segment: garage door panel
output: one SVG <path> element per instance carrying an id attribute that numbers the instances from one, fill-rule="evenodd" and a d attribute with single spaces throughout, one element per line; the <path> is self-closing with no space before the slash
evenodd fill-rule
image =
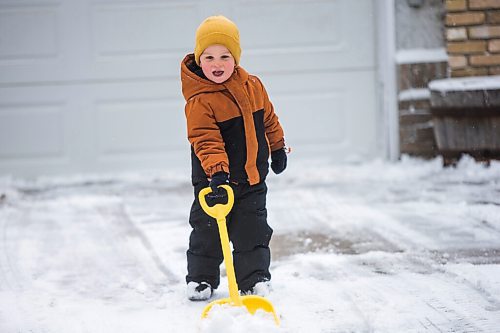
<path id="1" fill-rule="evenodd" d="M 45 170 L 62 171 L 72 165 L 77 165 L 83 160 L 88 160 L 90 155 L 82 147 L 83 139 L 91 142 L 93 134 L 85 115 L 82 111 L 86 109 L 84 101 L 86 93 L 83 89 L 76 90 L 64 88 L 57 86 L 23 86 L 19 87 L 0 87 L 0 136 L 5 136 L 0 139 L 0 149 L 2 153 L 0 157 L 0 173 L 12 173 L 31 176 L 37 174 L 43 174 Z"/>
<path id="2" fill-rule="evenodd" d="M 178 79 L 174 78 L 167 80 L 111 83 L 94 86 L 90 91 L 89 101 L 91 105 L 89 113 L 93 120 L 89 123 L 95 128 L 94 143 L 89 144 L 88 149 L 92 149 L 92 159 L 93 164 L 87 167 L 96 170 L 147 169 L 152 169 L 169 166 L 189 170 L 189 143 L 187 139 L 184 110 L 184 101 L 180 91 Z"/>
<path id="3" fill-rule="evenodd" d="M 374 21 L 372 13 L 372 0 L 361 0 L 351 1 L 345 0 L 325 1 L 278 1 L 273 3 L 258 1 L 244 1 L 245 6 L 241 5 L 237 7 L 235 19 L 243 31 L 256 31 L 248 36 L 242 36 L 242 64 L 258 72 L 270 72 L 324 70 L 338 70 L 358 68 L 371 68 L 375 66 L 373 53 Z M 255 15 L 259 16 L 259 25 L 255 21 Z M 352 21 L 352 17 L 357 17 L 355 25 Z"/>
<path id="4" fill-rule="evenodd" d="M 283 125 L 287 143 L 294 149 L 294 157 L 299 159 L 312 157 L 327 156 L 333 161 L 344 161 L 347 155 L 360 158 L 368 158 L 376 156 L 376 115 L 374 111 L 376 103 L 375 88 L 375 71 L 361 71 L 353 73 L 323 73 L 319 75 L 312 74 L 264 75 L 263 78 L 270 95 L 276 111 Z M 286 89 L 288 82 L 297 82 L 290 89 Z"/>
<path id="5" fill-rule="evenodd" d="M 131 154 L 149 152 L 161 152 L 182 147 L 185 140 L 180 139 L 186 136 L 183 117 L 171 117 L 175 114 L 180 114 L 184 104 L 167 99 L 142 99 L 138 100 L 130 99 L 124 99 L 119 101 L 97 103 L 97 125 L 99 133 L 98 152 L 99 156 L 118 154 Z"/>
<path id="6" fill-rule="evenodd" d="M 0 38 L 1 42 L 0 55 L 1 62 L 11 61 L 16 61 L 18 64 L 24 62 L 36 62 L 41 59 L 54 58 L 58 55 L 59 47 L 57 15 L 58 17 L 58 7 L 55 5 L 46 5 L 44 6 L 35 5 L 31 6 L 0 6 Z"/>
<path id="7" fill-rule="evenodd" d="M 98 80 L 123 80 L 141 77 L 177 76 L 182 55 L 193 50 L 193 32 L 203 15 L 199 2 L 117 1 L 106 1 L 64 0 L 59 2 L 39 3 L 24 2 L 6 5 L 0 3 L 0 37 L 2 37 L 2 47 L 0 51 L 0 83 L 39 82 L 76 82 Z M 192 22 L 191 27 L 185 22 Z"/>
<path id="8" fill-rule="evenodd" d="M 169 151 L 189 151 L 189 144 L 187 140 L 184 110 L 184 103 L 177 78 L 165 81 L 125 82 L 111 84 L 102 84 L 91 88 L 89 98 L 92 105 L 89 111 L 93 119 L 90 123 L 96 128 L 96 133 L 94 146 L 96 159 L 109 161 L 127 156 L 131 159 L 140 160 L 147 155 L 155 155 L 164 161 Z"/>
<path id="9" fill-rule="evenodd" d="M 254 33 L 243 36 L 244 50 L 248 49 L 264 51 L 268 53 L 273 52 L 277 49 L 295 49 L 305 47 L 321 47 L 336 48 L 340 41 L 340 22 L 338 18 L 340 11 L 341 1 L 290 1 L 286 2 L 280 1 L 242 1 L 237 7 L 235 19 L 243 31 L 250 31 Z M 258 17 L 258 23 L 256 23 L 255 17 Z"/>
<path id="10" fill-rule="evenodd" d="M 142 1 L 137 2 L 93 4 L 91 9 L 92 47 L 95 51 L 96 61 L 100 59 L 111 61 L 115 58 L 125 57 L 138 62 L 141 57 L 158 58 L 167 56 L 178 58 L 180 53 L 186 49 L 192 48 L 193 32 L 189 29 L 182 29 L 186 21 L 193 22 L 198 18 L 196 4 L 188 4 L 150 3 Z"/>
<path id="11" fill-rule="evenodd" d="M 87 45 L 82 19 L 81 7 L 77 6 L 80 2 L 56 1 L 28 1 L 21 0 L 10 3 L 0 3 L 0 36 L 2 43 L 0 50 L 0 83 L 28 83 L 44 81 L 52 82 L 74 80 L 82 77 L 86 69 L 82 61 L 87 55 L 82 51 Z"/>
<path id="12" fill-rule="evenodd" d="M 273 102 L 286 131 L 286 140 L 291 144 L 319 144 L 327 142 L 333 144 L 341 144 L 345 137 L 344 117 L 343 98 L 346 96 L 340 92 L 311 93 L 303 92 L 296 94 L 276 94 L 273 98 Z M 314 130 L 314 136 L 310 133 Z M 332 106 L 332 108 L 326 107 L 327 106 Z"/>
<path id="13" fill-rule="evenodd" d="M 92 85 L 76 84 L 64 87 L 56 86 L 42 86 L 7 88 L 0 88 L 0 174 L 13 172 L 29 176 L 48 173 L 71 173 L 83 170 L 93 172 L 137 168 L 153 168 L 164 165 L 189 167 L 189 144 L 186 137 L 184 106 L 177 78 L 165 81 L 102 83 Z"/>
<path id="14" fill-rule="evenodd" d="M 177 77 L 179 72 L 179 65 L 183 55 L 192 51 L 194 45 L 193 36 L 195 26 L 187 28 L 186 22 L 196 22 L 202 19 L 201 8 L 198 3 L 143 1 L 136 2 L 96 3 L 89 5 L 91 34 L 89 38 L 91 53 L 85 65 L 88 75 L 93 78 L 104 79 L 111 78 L 123 80 L 140 77 Z"/>
<path id="15" fill-rule="evenodd" d="M 16 159 L 30 157 L 50 158 L 55 157 L 61 157 L 64 152 L 64 130 L 65 126 L 64 121 L 64 105 L 59 103 L 39 103 L 33 104 L 17 103 L 19 104 L 0 105 L 0 158 L 5 159 Z"/>

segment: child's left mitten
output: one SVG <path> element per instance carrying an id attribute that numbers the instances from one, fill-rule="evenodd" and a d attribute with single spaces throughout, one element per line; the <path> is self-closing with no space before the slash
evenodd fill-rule
<path id="1" fill-rule="evenodd" d="M 284 148 L 271 152 L 271 168 L 275 174 L 279 174 L 283 172 L 286 169 L 287 165 L 287 156 L 286 152 Z"/>

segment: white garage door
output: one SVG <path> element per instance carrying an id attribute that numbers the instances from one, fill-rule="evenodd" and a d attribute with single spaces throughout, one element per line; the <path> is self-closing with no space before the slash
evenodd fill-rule
<path id="1" fill-rule="evenodd" d="M 0 5 L 0 174 L 30 175 L 139 169 L 157 169 L 179 164 L 189 166 L 189 149 L 185 134 L 184 103 L 180 93 L 179 62 L 193 48 L 195 28 L 206 16 L 222 13 L 234 20 L 240 28 L 243 52 L 241 63 L 249 72 L 259 75 L 265 83 L 285 128 L 287 141 L 294 149 L 296 159 L 311 158 L 319 154 L 340 161 L 356 156 L 366 157 L 374 155 L 376 136 L 375 66 L 373 1 L 369 0 L 220 1 L 116 0 L 1 0 Z"/>

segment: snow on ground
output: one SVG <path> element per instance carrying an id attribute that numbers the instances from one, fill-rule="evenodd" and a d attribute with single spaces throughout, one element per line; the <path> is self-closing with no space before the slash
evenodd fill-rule
<path id="1" fill-rule="evenodd" d="M 279 314 L 282 324 L 277 328 L 269 316 L 262 314 L 253 317 L 237 308 L 215 308 L 209 319 L 201 320 L 200 315 L 206 303 L 192 303 L 185 298 L 185 253 L 190 230 L 187 219 L 193 193 L 186 174 L 171 170 L 167 172 L 35 179 L 30 181 L 5 177 L 0 179 L 0 332 L 76 332 L 218 332 L 498 332 L 500 319 L 500 162 L 493 162 L 487 167 L 464 157 L 455 168 L 443 168 L 440 160 L 426 161 L 404 158 L 398 164 L 380 161 L 345 165 L 291 163 L 285 175 L 269 176 L 269 221 L 274 229 L 272 273 L 274 290 L 269 297 Z M 224 276 L 214 298 L 229 297 Z"/>

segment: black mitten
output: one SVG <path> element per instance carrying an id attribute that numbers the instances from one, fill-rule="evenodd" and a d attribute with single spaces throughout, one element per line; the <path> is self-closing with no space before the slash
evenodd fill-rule
<path id="1" fill-rule="evenodd" d="M 223 196 L 227 195 L 226 191 L 223 189 L 218 187 L 219 185 L 228 184 L 229 182 L 229 174 L 223 171 L 222 171 L 215 173 L 211 178 L 209 185 L 211 187 L 212 191 L 211 195 L 217 196 L 221 195 Z"/>
<path id="2" fill-rule="evenodd" d="M 226 204 L 228 200 L 227 191 L 223 188 L 217 186 L 227 184 L 229 183 L 229 177 L 228 173 L 222 171 L 214 174 L 211 179 L 209 185 L 212 190 L 212 192 L 206 195 L 206 199 L 208 206 L 212 206 L 219 203 L 222 204 Z"/>
<path id="3" fill-rule="evenodd" d="M 275 174 L 279 174 L 285 170 L 287 166 L 287 155 L 284 149 L 282 149 L 284 148 L 271 152 L 271 168 Z"/>

